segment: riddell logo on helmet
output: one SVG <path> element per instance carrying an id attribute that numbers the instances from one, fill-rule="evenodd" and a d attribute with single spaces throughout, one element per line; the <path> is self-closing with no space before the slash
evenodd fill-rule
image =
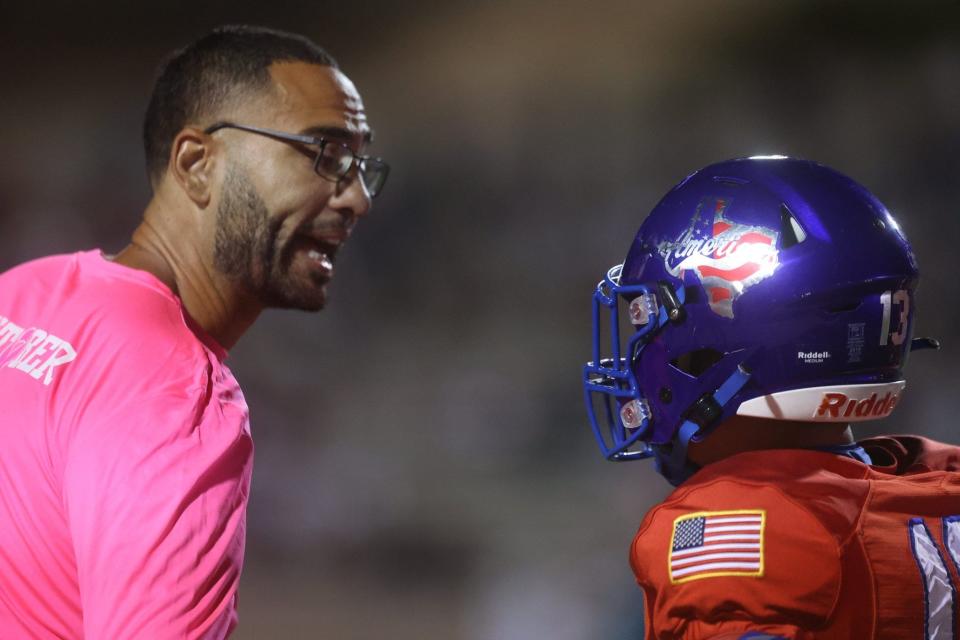
<path id="1" fill-rule="evenodd" d="M 822 363 L 832 358 L 832 354 L 828 351 L 797 351 L 797 359 L 805 363 L 810 364 Z"/>
<path id="2" fill-rule="evenodd" d="M 832 418 L 858 418 L 862 419 L 886 417 L 892 412 L 899 399 L 900 392 L 888 392 L 878 399 L 878 393 L 872 393 L 868 398 L 859 398 L 851 397 L 846 394 L 837 392 L 824 393 L 819 407 L 814 415 L 815 419 L 828 420 Z"/>

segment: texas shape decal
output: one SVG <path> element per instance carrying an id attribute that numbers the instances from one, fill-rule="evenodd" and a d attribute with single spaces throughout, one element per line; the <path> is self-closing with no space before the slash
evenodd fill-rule
<path id="1" fill-rule="evenodd" d="M 694 273 L 706 292 L 710 309 L 722 317 L 733 318 L 733 302 L 749 288 L 773 274 L 778 265 L 777 241 L 779 233 L 768 228 L 740 223 L 725 217 L 732 198 L 706 197 L 699 203 L 689 227 L 675 240 L 661 242 L 658 248 L 669 274 L 682 279 L 687 271 Z"/>

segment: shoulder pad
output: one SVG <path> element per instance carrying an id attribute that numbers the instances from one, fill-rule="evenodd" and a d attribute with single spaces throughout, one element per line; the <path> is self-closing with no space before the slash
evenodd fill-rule
<path id="1" fill-rule="evenodd" d="M 820 627 L 828 619 L 837 601 L 841 582 L 841 541 L 847 538 L 850 531 L 830 531 L 822 519 L 776 487 L 728 479 L 682 487 L 648 514 L 631 548 L 631 563 L 638 580 L 647 592 L 654 627 L 676 629 L 694 620 L 716 620 L 732 615 L 738 619 L 767 623 L 790 622 L 804 628 Z"/>

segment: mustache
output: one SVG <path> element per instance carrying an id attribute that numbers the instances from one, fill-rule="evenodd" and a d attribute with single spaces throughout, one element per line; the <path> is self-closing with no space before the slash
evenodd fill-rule
<path id="1" fill-rule="evenodd" d="M 346 236 L 350 234 L 354 223 L 346 221 L 344 216 L 337 215 L 329 217 L 318 217 L 309 221 L 297 229 L 296 235 L 331 235 Z"/>
<path id="2" fill-rule="evenodd" d="M 271 221 L 271 255 L 267 256 L 268 264 L 276 257 L 281 268 L 287 268 L 290 264 L 298 247 L 298 242 L 307 239 L 328 247 L 328 255 L 332 257 L 337 251 L 338 246 L 347 240 L 353 227 L 353 221 L 342 215 L 333 216 L 317 216 L 307 219 L 293 230 L 288 236 L 281 240 L 280 235 L 283 220 Z"/>

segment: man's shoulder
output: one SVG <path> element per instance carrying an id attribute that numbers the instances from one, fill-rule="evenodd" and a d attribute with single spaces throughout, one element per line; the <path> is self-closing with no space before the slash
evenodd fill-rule
<path id="1" fill-rule="evenodd" d="M 55 276 L 75 264 L 81 253 L 57 254 L 39 257 L 14 265 L 0 272 L 0 281 L 6 287 L 13 286 L 18 282 L 26 283 L 37 278 Z"/>
<path id="2" fill-rule="evenodd" d="M 0 274 L 0 302 L 8 306 L 24 307 L 24 313 L 47 311 L 52 314 L 67 307 L 104 308 L 120 310 L 133 307 L 137 304 L 170 304 L 174 300 L 170 291 L 150 274 L 125 267 L 110 261 L 98 250 L 42 257 L 19 264 Z"/>
<path id="3" fill-rule="evenodd" d="M 42 332 L 70 345 L 77 355 L 71 369 L 102 374 L 127 370 L 142 378 L 163 370 L 166 376 L 205 367 L 214 358 L 209 349 L 190 327 L 178 298 L 152 275 L 106 261 L 98 250 L 65 255 L 50 256 L 24 263 L 0 275 L 0 316 L 13 327 L 9 332 L 12 340 L 16 327 L 25 332 Z"/>

